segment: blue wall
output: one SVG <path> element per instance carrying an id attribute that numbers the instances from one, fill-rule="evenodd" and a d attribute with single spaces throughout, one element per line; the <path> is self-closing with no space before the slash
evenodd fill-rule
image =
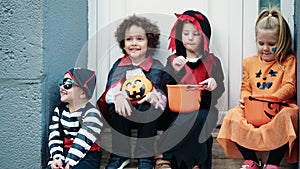
<path id="1" fill-rule="evenodd" d="M 0 169 L 8 169 L 31 168 L 33 169 L 44 168 L 47 162 L 48 153 L 47 144 L 49 115 L 59 100 L 57 82 L 63 75 L 66 70 L 74 66 L 78 56 L 88 38 L 88 0 L 28 0 L 24 1 L 16 0 L 0 0 L 0 97 L 0 105 L 1 109 L 0 124 Z"/>
<path id="2" fill-rule="evenodd" d="M 42 7 L 41 0 L 24 1 L 14 0 L 1 0 L 0 3 L 0 76 L 0 106 L 1 110 L 0 123 L 0 169 L 23 168 L 40 168 L 41 160 L 41 123 L 42 97 L 41 90 L 42 68 Z"/>
<path id="3" fill-rule="evenodd" d="M 43 61 L 42 98 L 42 147 L 43 165 L 47 164 L 48 151 L 47 147 L 48 133 L 48 128 L 49 116 L 54 108 L 59 102 L 59 95 L 57 86 L 57 82 L 62 78 L 66 70 L 74 66 L 78 56 L 88 39 L 88 7 L 87 0 L 48 0 L 43 2 Z"/>

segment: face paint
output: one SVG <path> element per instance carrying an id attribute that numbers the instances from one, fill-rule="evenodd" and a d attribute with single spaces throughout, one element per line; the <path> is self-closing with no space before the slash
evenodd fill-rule
<path id="1" fill-rule="evenodd" d="M 273 49 L 272 47 L 272 51 L 275 53 L 277 49 L 275 46 Z"/>

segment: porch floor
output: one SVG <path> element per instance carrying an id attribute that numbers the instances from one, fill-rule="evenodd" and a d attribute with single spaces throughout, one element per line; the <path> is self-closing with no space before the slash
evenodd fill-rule
<path id="1" fill-rule="evenodd" d="M 243 161 L 243 159 L 230 159 L 226 157 L 220 145 L 216 140 L 216 137 L 218 133 L 218 129 L 215 129 L 213 133 L 214 140 L 213 145 L 212 169 L 238 169 L 240 168 Z M 285 159 L 283 159 L 280 168 L 283 169 L 296 169 L 298 168 L 298 164 L 293 164 L 287 163 Z M 110 153 L 104 150 L 103 153 L 101 165 L 100 169 L 104 169 L 108 161 Z M 111 138 L 110 134 L 110 130 L 109 130 L 104 129 L 103 132 L 102 142 L 106 142 L 107 143 L 111 142 L 110 138 Z M 131 163 L 124 169 L 136 169 L 137 167 L 137 160 L 133 159 L 131 159 Z M 266 153 L 265 156 L 267 155 Z"/>

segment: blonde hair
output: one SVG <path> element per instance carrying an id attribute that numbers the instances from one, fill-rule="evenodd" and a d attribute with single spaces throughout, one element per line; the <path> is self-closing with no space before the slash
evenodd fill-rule
<path id="1" fill-rule="evenodd" d="M 266 29 L 273 30 L 277 32 L 278 36 L 277 48 L 274 54 L 275 56 L 275 60 L 280 64 L 284 61 L 287 56 L 292 53 L 291 47 L 292 41 L 291 33 L 288 25 L 286 21 L 283 17 L 281 13 L 276 7 L 271 8 L 263 9 L 260 13 L 256 21 L 255 32 L 257 37 L 257 32 L 261 29 Z"/>

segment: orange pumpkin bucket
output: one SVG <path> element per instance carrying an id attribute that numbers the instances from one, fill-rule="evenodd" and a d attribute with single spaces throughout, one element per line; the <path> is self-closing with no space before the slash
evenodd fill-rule
<path id="1" fill-rule="evenodd" d="M 271 120 L 280 110 L 280 106 L 285 105 L 279 98 L 272 96 L 250 96 L 244 98 L 245 103 L 245 107 L 244 111 L 245 113 L 245 117 L 249 123 L 254 125 L 254 126 L 258 127 L 271 121 Z"/>
<path id="2" fill-rule="evenodd" d="M 139 100 L 145 97 L 148 93 L 152 91 L 153 87 L 152 83 L 151 82 L 147 77 L 143 76 L 134 76 L 130 78 L 129 78 L 124 82 L 122 87 L 122 91 L 124 91 L 127 93 L 128 97 L 127 99 L 130 100 Z"/>
<path id="3" fill-rule="evenodd" d="M 171 110 L 178 113 L 189 113 L 200 109 L 201 95 L 201 91 L 200 89 L 201 85 L 167 85 L 168 95 L 168 101 L 170 109 Z"/>

